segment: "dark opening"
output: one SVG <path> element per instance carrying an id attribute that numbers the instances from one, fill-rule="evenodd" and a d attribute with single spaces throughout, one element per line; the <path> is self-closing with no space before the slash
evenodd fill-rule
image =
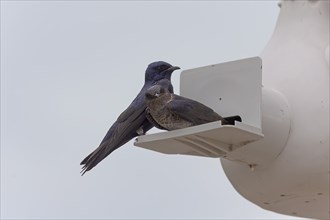
<path id="1" fill-rule="evenodd" d="M 237 116 L 231 116 L 223 118 L 226 120 L 226 124 L 233 125 L 235 124 L 235 120 L 236 121 L 242 122 L 242 120 L 240 116 L 236 115 Z"/>

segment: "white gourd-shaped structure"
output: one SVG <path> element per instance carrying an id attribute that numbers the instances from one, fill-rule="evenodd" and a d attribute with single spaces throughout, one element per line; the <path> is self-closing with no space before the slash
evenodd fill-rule
<path id="1" fill-rule="evenodd" d="M 256 204 L 266 209 L 289 215 L 321 219 L 329 219 L 330 214 L 329 193 L 329 67 L 329 1 L 319 0 L 303 0 L 296 1 L 290 0 L 279 3 L 281 10 L 273 36 L 261 55 L 263 62 L 262 82 L 264 87 L 263 98 L 264 104 L 268 87 L 282 94 L 286 99 L 290 109 L 290 132 L 282 150 L 267 167 L 256 166 L 253 172 L 247 172 L 247 168 L 238 163 L 220 159 L 227 176 L 237 191 L 246 198 Z M 272 136 L 273 131 L 265 119 L 262 124 L 265 137 Z M 266 112 L 262 111 L 264 120 Z"/>

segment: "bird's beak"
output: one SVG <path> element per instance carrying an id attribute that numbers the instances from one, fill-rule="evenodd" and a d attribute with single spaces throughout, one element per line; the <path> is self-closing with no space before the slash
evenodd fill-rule
<path id="1" fill-rule="evenodd" d="M 177 66 L 173 66 L 169 68 L 165 71 L 170 72 L 172 72 L 181 68 Z"/>

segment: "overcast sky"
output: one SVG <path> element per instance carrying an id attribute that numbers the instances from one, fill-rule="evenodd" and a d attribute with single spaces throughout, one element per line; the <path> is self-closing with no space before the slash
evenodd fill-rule
<path id="1" fill-rule="evenodd" d="M 279 10 L 276 1 L 165 1 L 161 2 L 141 1 L 66 1 L 1 1 L 1 218 L 62 219 L 94 219 L 143 218 L 162 219 L 174 218 L 203 219 L 207 218 L 224 219 L 284 219 L 293 218 L 264 210 L 246 200 L 235 191 L 224 174 L 218 159 L 187 156 L 165 155 L 133 146 L 133 140 L 117 150 L 84 176 L 80 176 L 80 161 L 96 148 L 111 125 L 122 111 L 127 107 L 143 85 L 145 68 L 150 62 L 163 60 L 186 69 L 259 55 L 269 40 L 275 26 Z M 178 93 L 180 70 L 173 73 L 174 88 Z"/>

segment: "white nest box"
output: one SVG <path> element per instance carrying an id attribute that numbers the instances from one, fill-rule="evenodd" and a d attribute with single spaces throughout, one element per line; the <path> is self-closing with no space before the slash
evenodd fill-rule
<path id="1" fill-rule="evenodd" d="M 234 187 L 243 197 L 265 209 L 284 214 L 295 216 L 320 219 L 330 219 L 329 188 L 330 165 L 329 160 L 329 1 L 313 0 L 296 1 L 289 0 L 280 2 L 281 10 L 274 34 L 262 54 L 261 59 L 257 57 L 214 65 L 183 71 L 181 75 L 180 95 L 197 100 L 209 106 L 224 117 L 235 115 L 241 116 L 243 122 L 237 122 L 233 125 L 221 125 L 220 121 L 173 131 L 141 136 L 136 140 L 135 145 L 152 150 L 168 154 L 180 154 L 221 158 L 221 164 L 228 178 Z"/>
<path id="2" fill-rule="evenodd" d="M 220 121 L 210 123 L 178 130 L 142 136 L 139 137 L 135 145 L 159 152 L 170 154 L 181 154 L 211 157 L 230 157 L 231 152 L 249 143 L 253 142 L 262 138 L 261 127 L 261 62 L 260 58 L 252 58 L 243 60 L 208 66 L 184 71 L 181 75 L 180 95 L 196 100 L 210 107 L 223 116 L 240 115 L 243 122 L 236 122 L 235 125 L 226 125 L 222 126 Z"/>

